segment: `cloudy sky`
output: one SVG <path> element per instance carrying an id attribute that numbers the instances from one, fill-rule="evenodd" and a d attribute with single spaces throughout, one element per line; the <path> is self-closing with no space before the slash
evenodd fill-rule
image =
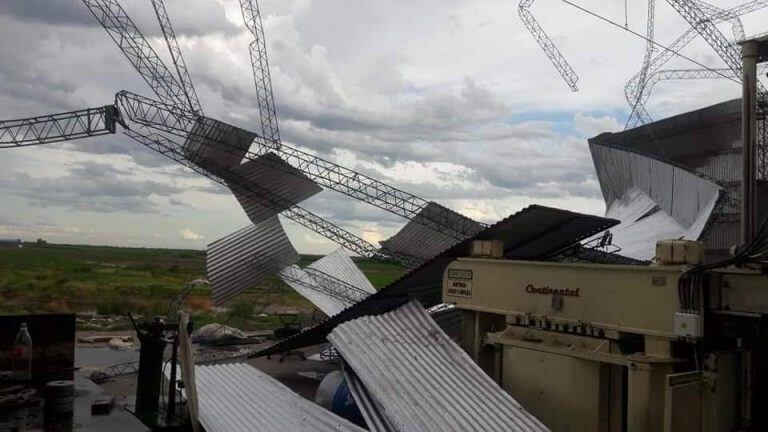
<path id="1" fill-rule="evenodd" d="M 622 86 L 640 65 L 645 41 L 586 15 L 559 1 L 537 1 L 532 10 L 581 77 L 579 93 L 570 92 L 518 19 L 514 0 L 261 0 L 281 132 L 283 140 L 489 223 L 534 203 L 599 214 L 605 211 L 585 139 L 601 132 L 622 129 L 628 113 Z M 206 244 L 249 222 L 230 192 L 118 134 L 75 142 L 0 151 L 0 236 L 30 240 L 42 237 L 52 242 L 161 247 L 204 248 Z M 152 97 L 149 89 L 79 0 L 1 0 L 0 5 L 0 118 L 8 119 L 110 104 L 118 90 L 126 89 Z M 243 26 L 237 0 L 165 0 L 202 103 L 208 115 L 253 130 L 260 129 L 247 48 L 251 39 Z M 326 190 L 301 205 L 374 242 L 394 234 L 405 220 Z M 723 80 L 703 82 L 671 82 L 658 85 L 648 106 L 656 119 L 739 96 L 740 86 Z M 167 55 L 149 0 L 124 0 L 124 6 L 162 57 Z M 327 253 L 336 245 L 288 221 L 285 226 L 300 252 Z M 665 2 L 658 2 L 657 31 L 658 41 L 666 45 L 684 30 L 684 23 Z M 578 0 L 579 4 L 624 24 L 624 1 Z M 696 41 L 684 53 L 709 66 L 723 66 L 706 44 Z M 645 1 L 629 0 L 629 28 L 643 33 L 645 26 Z M 759 12 L 744 18 L 747 34 L 761 33 L 768 14 Z M 668 67 L 689 68 L 696 66 L 677 58 Z M 711 1 L 722 8 L 740 3 L 734 0 Z M 728 24 L 720 28 L 730 36 Z"/>

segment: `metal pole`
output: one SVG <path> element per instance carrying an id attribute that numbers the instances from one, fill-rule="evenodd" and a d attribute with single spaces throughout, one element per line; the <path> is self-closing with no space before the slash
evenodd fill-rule
<path id="1" fill-rule="evenodd" d="M 170 425 L 175 415 L 176 407 L 176 380 L 177 374 L 176 370 L 178 357 L 177 357 L 179 341 L 178 334 L 173 336 L 170 378 L 169 386 L 168 403 L 166 410 L 166 421 L 168 425 Z"/>
<path id="2" fill-rule="evenodd" d="M 743 92 L 742 99 L 742 146 L 743 158 L 742 191 L 741 240 L 742 246 L 746 246 L 755 236 L 756 210 L 756 151 L 757 145 L 756 114 L 757 106 L 756 101 L 758 42 L 754 40 L 750 40 L 741 43 L 742 55 Z"/>

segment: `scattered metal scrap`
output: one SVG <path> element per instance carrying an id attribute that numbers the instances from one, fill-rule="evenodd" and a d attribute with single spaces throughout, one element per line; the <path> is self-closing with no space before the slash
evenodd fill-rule
<path id="1" fill-rule="evenodd" d="M 374 430 L 425 431 L 544 431 L 549 430 L 499 386 L 457 345 L 441 330 L 417 302 L 410 302 L 395 310 L 381 315 L 361 317 L 344 323 L 335 328 L 328 337 L 360 381 L 351 386 L 356 400 L 367 401 L 358 405 L 366 411 L 366 420 L 380 419 L 384 421 L 372 421 Z M 360 397 L 363 386 L 367 397 Z"/>

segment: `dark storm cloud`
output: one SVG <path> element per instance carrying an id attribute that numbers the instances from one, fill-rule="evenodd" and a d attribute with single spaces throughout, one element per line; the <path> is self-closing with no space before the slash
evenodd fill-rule
<path id="1" fill-rule="evenodd" d="M 0 4 L 0 15 L 7 15 L 23 21 L 35 22 L 59 26 L 100 26 L 81 0 L 3 0 Z M 215 33 L 233 34 L 237 31 L 235 26 L 226 19 L 223 8 L 216 2 L 201 0 L 177 0 L 165 2 L 176 35 L 199 36 Z M 141 0 L 120 1 L 129 16 L 145 36 L 157 36 L 162 34 L 149 1 Z"/>
<path id="2" fill-rule="evenodd" d="M 24 197 L 34 205 L 40 207 L 60 207 L 75 210 L 105 213 L 118 212 L 147 213 L 157 213 L 156 205 L 149 199 L 153 196 L 169 198 L 186 190 L 172 184 L 148 180 L 135 180 L 128 177 L 131 172 L 108 164 L 86 161 L 72 164 L 67 175 L 59 178 L 46 178 L 32 177 L 25 173 L 9 173 L 9 181 L 5 189 L 16 195 Z"/>

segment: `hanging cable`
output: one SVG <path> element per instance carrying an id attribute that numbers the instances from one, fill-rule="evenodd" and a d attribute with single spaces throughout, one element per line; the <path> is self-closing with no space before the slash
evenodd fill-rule
<path id="1" fill-rule="evenodd" d="M 625 30 L 629 30 L 628 17 L 628 0 L 625 0 L 624 3 L 624 7 L 625 27 L 624 25 Z"/>
<path id="2" fill-rule="evenodd" d="M 684 55 L 666 46 L 656 42 L 628 28 L 623 27 L 621 24 L 600 15 L 568 0 L 561 0 L 562 2 L 571 6 L 583 12 L 607 23 L 618 28 L 628 32 L 664 50 L 672 53 L 677 56 L 693 63 L 722 77 L 741 85 L 741 81 L 703 64 L 690 57 Z"/>

